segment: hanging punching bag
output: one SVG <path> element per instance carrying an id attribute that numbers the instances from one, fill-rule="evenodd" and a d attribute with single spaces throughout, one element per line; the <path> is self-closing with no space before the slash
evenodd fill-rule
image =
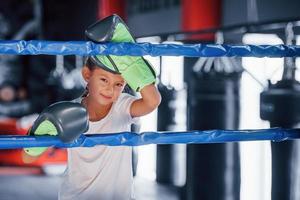
<path id="1" fill-rule="evenodd" d="M 239 149 L 237 143 L 225 143 L 223 144 L 196 144 L 187 146 L 187 172 L 185 196 L 188 200 L 198 199 L 213 200 L 239 199 L 240 191 L 240 170 Z M 239 122 L 239 89 L 241 73 L 237 72 L 228 74 L 224 73 L 217 73 L 213 71 L 212 72 L 192 74 L 191 81 L 189 81 L 188 102 L 188 130 L 237 129 Z"/>
<path id="2" fill-rule="evenodd" d="M 216 28 L 220 26 L 221 18 L 221 0 L 182 0 L 181 3 L 182 4 L 181 9 L 181 23 L 182 21 L 181 27 L 182 31 L 197 31 L 212 28 Z M 196 40 L 212 41 L 216 38 L 213 33 L 197 35 L 196 34 L 188 36 L 187 40 Z"/>
<path id="3" fill-rule="evenodd" d="M 126 20 L 126 0 L 98 0 L 98 19 L 102 19 L 113 14 L 117 14 L 118 15 L 124 20 Z"/>
<path id="4" fill-rule="evenodd" d="M 267 89 L 268 90 L 263 91 L 260 96 L 261 105 L 260 108 L 260 115 L 262 119 L 270 121 L 271 127 L 294 128 L 299 128 L 300 116 L 300 83 L 295 80 L 282 80 L 273 85 L 271 83 Z M 299 173 L 297 167 L 300 164 L 296 162 L 298 154 L 295 150 L 300 144 L 298 140 L 289 140 L 291 141 L 273 142 L 271 143 L 272 159 L 272 200 L 290 199 L 298 191 L 298 185 L 292 180 L 299 177 L 295 176 Z"/>
<path id="5" fill-rule="evenodd" d="M 175 173 L 176 164 L 175 145 L 170 144 L 168 145 L 157 145 L 156 176 L 156 181 L 160 183 L 174 185 L 176 180 L 175 179 L 176 174 Z M 176 90 L 172 87 L 168 87 L 159 82 L 158 88 L 162 97 L 162 101 L 158 108 L 157 129 L 159 131 L 166 131 L 171 130 L 171 128 L 175 123 L 175 108 L 170 105 L 174 102 L 176 97 Z"/>

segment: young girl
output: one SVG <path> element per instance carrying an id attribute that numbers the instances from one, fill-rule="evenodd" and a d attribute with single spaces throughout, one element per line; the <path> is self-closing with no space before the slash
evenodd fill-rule
<path id="1" fill-rule="evenodd" d="M 98 146 L 88 148 L 82 147 L 68 149 L 68 167 L 63 179 L 59 194 L 59 199 L 63 200 L 76 199 L 92 200 L 97 199 L 110 200 L 114 199 L 119 200 L 132 199 L 132 187 L 133 183 L 132 168 L 132 148 L 127 146 Z M 97 134 L 110 133 L 114 133 L 126 131 L 130 131 L 131 124 L 135 122 L 138 117 L 148 114 L 158 107 L 161 97 L 155 85 L 153 84 L 147 85 L 140 90 L 141 98 L 137 98 L 128 94 L 122 92 L 126 84 L 122 76 L 100 67 L 92 62 L 91 58 L 88 58 L 85 65 L 82 70 L 82 75 L 87 84 L 87 93 L 83 97 L 76 100 L 82 104 L 87 110 L 89 118 L 89 130 L 84 134 L 99 133 Z"/>

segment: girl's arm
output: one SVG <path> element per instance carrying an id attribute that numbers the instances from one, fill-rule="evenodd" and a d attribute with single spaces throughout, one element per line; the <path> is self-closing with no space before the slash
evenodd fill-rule
<path id="1" fill-rule="evenodd" d="M 136 100 L 131 104 L 130 113 L 132 117 L 139 117 L 147 114 L 151 112 L 157 108 L 161 101 L 161 96 L 157 88 L 154 84 L 151 84 L 146 86 L 140 91 L 142 98 Z"/>

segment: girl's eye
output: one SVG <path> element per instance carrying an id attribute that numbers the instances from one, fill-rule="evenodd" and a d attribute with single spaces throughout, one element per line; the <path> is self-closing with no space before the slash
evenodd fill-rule
<path id="1" fill-rule="evenodd" d="M 100 78 L 101 81 L 106 83 L 107 81 L 108 80 L 104 78 Z"/>
<path id="2" fill-rule="evenodd" d="M 115 84 L 118 86 L 116 87 L 123 87 L 123 85 L 124 84 L 120 83 Z"/>

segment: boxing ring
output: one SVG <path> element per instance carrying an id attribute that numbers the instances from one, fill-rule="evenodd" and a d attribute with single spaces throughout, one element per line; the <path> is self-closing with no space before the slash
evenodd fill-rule
<path id="1" fill-rule="evenodd" d="M 39 40 L 27 41 L 22 40 L 18 41 L 0 41 L 0 54 L 27 55 L 78 55 L 82 56 L 93 55 L 119 55 L 142 56 L 146 55 L 155 56 L 174 56 L 197 57 L 220 57 L 224 56 L 231 57 L 237 56 L 238 57 L 300 57 L 300 46 L 294 45 L 232 45 L 210 44 L 187 44 L 183 45 L 175 44 L 126 43 L 109 43 L 97 44 L 92 42 L 80 41 L 68 41 L 64 42 L 58 41 L 37 41 Z M 183 144 L 218 143 L 248 141 L 270 140 L 278 142 L 288 140 L 292 140 L 300 138 L 300 129 L 293 129 L 271 128 L 272 129 L 249 130 L 217 130 L 174 132 L 144 132 L 140 133 L 126 132 L 106 134 L 100 134 L 82 135 L 72 143 L 64 143 L 54 136 L 27 136 L 3 135 L 0 136 L 0 149 L 11 149 L 29 147 L 45 147 L 52 146 L 60 148 L 85 147 L 91 147 L 97 145 L 122 146 L 135 146 L 151 144 Z"/>

